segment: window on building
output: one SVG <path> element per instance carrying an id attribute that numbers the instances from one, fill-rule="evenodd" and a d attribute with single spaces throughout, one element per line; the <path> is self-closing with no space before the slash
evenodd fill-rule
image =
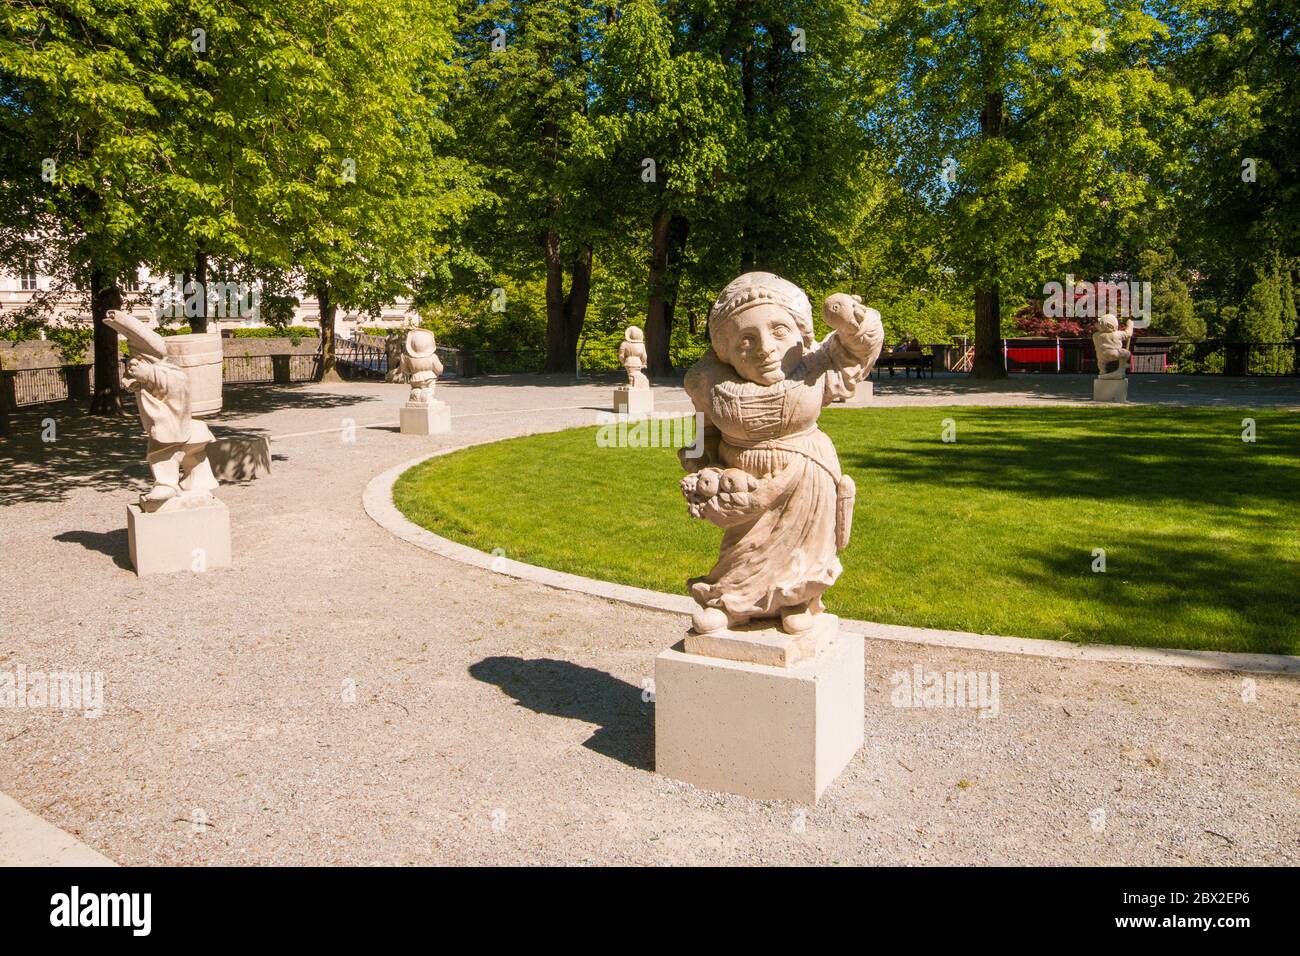
<path id="1" fill-rule="evenodd" d="M 37 291 L 38 287 L 37 282 L 37 273 L 35 261 L 29 260 L 22 268 L 20 272 L 20 289 L 23 291 Z"/>

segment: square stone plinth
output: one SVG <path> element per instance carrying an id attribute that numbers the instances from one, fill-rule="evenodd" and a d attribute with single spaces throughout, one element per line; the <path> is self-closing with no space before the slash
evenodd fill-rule
<path id="1" fill-rule="evenodd" d="M 839 632 L 839 618 L 834 615 L 823 613 L 814 617 L 815 625 L 809 630 L 797 635 L 786 634 L 772 619 L 704 634 L 689 631 L 684 642 L 684 651 L 689 654 L 735 661 L 781 667 L 788 667 L 815 654 L 819 646 Z"/>
<path id="2" fill-rule="evenodd" d="M 614 390 L 614 410 L 616 414 L 622 414 L 632 417 L 644 417 L 653 414 L 654 406 L 653 391 L 649 388 L 639 388 L 619 387 Z"/>
<path id="3" fill-rule="evenodd" d="M 835 404 L 841 407 L 858 407 L 872 405 L 874 397 L 874 383 L 868 379 L 856 383 L 853 396 L 843 399 L 836 399 Z"/>
<path id="4" fill-rule="evenodd" d="M 146 513 L 135 503 L 128 505 L 127 517 L 130 560 L 138 576 L 183 571 L 195 573 L 229 566 L 231 562 L 231 544 L 229 514 L 226 504 L 214 498 L 211 503 L 169 511 Z"/>
<path id="5" fill-rule="evenodd" d="M 400 433 L 412 435 L 431 435 L 451 432 L 450 408 L 445 402 L 434 401 L 427 404 L 407 403 L 400 410 Z"/>
<path id="6" fill-rule="evenodd" d="M 214 440 L 207 445 L 206 452 L 214 477 L 221 481 L 238 481 L 259 478 L 271 474 L 271 456 L 269 440 L 266 436 L 234 437 Z"/>
<path id="7" fill-rule="evenodd" d="M 683 643 L 662 652 L 656 660 L 655 677 L 656 772 L 701 788 L 737 794 L 756 799 L 783 799 L 812 805 L 864 743 L 864 644 L 862 636 L 839 631 L 821 641 L 815 656 L 785 668 L 685 654 Z"/>
<path id="8" fill-rule="evenodd" d="M 1098 378 L 1094 380 L 1093 397 L 1094 401 L 1109 403 L 1122 403 L 1127 402 L 1128 388 L 1128 378 L 1114 379 L 1106 379 Z"/>

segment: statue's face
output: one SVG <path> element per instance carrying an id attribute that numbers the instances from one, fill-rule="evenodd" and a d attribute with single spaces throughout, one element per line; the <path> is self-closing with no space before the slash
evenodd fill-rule
<path id="1" fill-rule="evenodd" d="M 727 360 L 745 380 L 764 385 L 772 385 L 784 380 L 795 368 L 803 354 L 801 334 L 792 316 L 784 309 L 774 304 L 764 303 L 741 312 L 730 320 L 727 336 Z"/>

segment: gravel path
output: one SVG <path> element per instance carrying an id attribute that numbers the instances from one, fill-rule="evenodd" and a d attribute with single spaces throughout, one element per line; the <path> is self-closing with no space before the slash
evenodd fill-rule
<path id="1" fill-rule="evenodd" d="M 867 649 L 867 746 L 813 809 L 702 792 L 652 773 L 653 704 L 642 700 L 657 652 L 680 637 L 682 619 L 466 567 L 398 542 L 365 515 L 360 495 L 370 477 L 427 449 L 590 423 L 609 400 L 609 386 L 492 378 L 438 385 L 453 410 L 453 434 L 420 440 L 395 432 L 403 386 L 368 384 L 227 389 L 227 410 L 213 427 L 273 435 L 274 474 L 220 491 L 232 514 L 235 567 L 198 577 L 135 578 L 126 559 L 125 504 L 145 478 L 138 427 L 131 420 L 106 426 L 51 404 L 22 412 L 17 447 L 1 446 L 0 670 L 103 672 L 104 715 L 95 720 L 48 710 L 0 710 L 0 791 L 123 864 L 754 863 L 1300 864 L 1300 682 L 1293 678 L 1079 662 L 871 641 Z M 922 670 L 997 673 L 1000 699 L 996 718 L 967 710 L 894 707 L 892 674 Z M 1089 380 L 1019 378 L 993 394 L 953 379 L 907 383 L 885 377 L 879 402 L 1078 401 Z M 1298 382 L 1270 383 L 1265 391 L 1201 379 L 1189 404 L 1300 405 Z M 659 390 L 660 409 L 687 409 L 681 391 Z M 54 419 L 57 441 L 38 441 L 44 418 Z M 1179 391 L 1172 378 L 1141 387 Z"/>

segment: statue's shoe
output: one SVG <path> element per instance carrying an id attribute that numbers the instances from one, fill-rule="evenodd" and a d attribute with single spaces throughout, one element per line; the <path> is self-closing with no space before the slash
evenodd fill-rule
<path id="1" fill-rule="evenodd" d="M 692 617 L 693 628 L 699 634 L 706 634 L 725 630 L 731 622 L 728 615 L 720 609 L 711 607 L 704 607 L 693 612 Z"/>
<path id="2" fill-rule="evenodd" d="M 146 503 L 155 504 L 160 504 L 177 496 L 180 494 L 180 489 L 172 485 L 156 485 L 148 492 L 141 496 L 141 501 Z"/>
<path id="3" fill-rule="evenodd" d="M 811 630 L 815 624 L 815 615 L 808 610 L 805 605 L 802 610 L 782 609 L 781 620 L 782 629 L 789 634 L 799 634 Z"/>
<path id="4" fill-rule="evenodd" d="M 139 504 L 142 510 L 147 513 L 153 513 L 162 509 L 171 502 L 179 498 L 181 494 L 179 487 L 167 485 L 156 485 L 148 492 L 139 496 Z"/>

